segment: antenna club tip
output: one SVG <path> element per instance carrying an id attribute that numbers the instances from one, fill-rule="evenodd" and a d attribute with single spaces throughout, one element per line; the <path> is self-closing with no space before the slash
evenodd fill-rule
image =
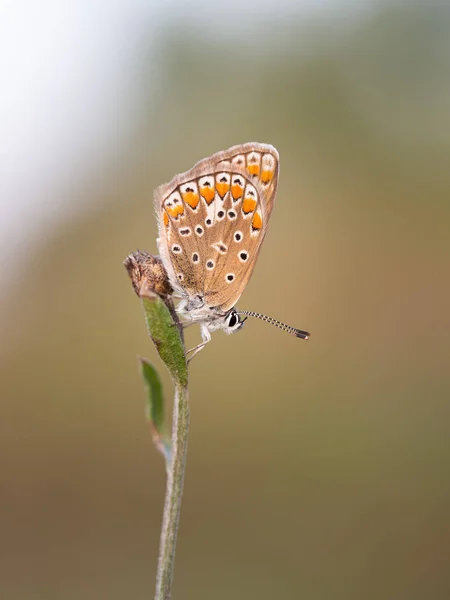
<path id="1" fill-rule="evenodd" d="M 298 331 L 296 334 L 297 337 L 302 339 L 307 340 L 310 338 L 310 333 L 308 332 L 302 331 Z"/>

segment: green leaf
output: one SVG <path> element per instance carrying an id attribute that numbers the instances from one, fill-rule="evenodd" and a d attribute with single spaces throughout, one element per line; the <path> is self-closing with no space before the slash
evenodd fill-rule
<path id="1" fill-rule="evenodd" d="M 147 393 L 147 417 L 151 426 L 153 439 L 156 446 L 165 456 L 167 463 L 170 463 L 171 455 L 171 443 L 167 433 L 167 426 L 165 420 L 165 408 L 161 381 L 157 372 L 154 366 L 144 358 L 140 358 L 141 371 L 144 381 L 145 388 Z"/>
<path id="2" fill-rule="evenodd" d="M 180 323 L 175 323 L 171 312 L 163 299 L 147 287 L 139 292 L 144 311 L 147 327 L 150 335 L 161 358 L 170 372 L 175 384 L 183 388 L 187 387 L 188 371 Z"/>
<path id="3" fill-rule="evenodd" d="M 144 358 L 140 358 L 141 370 L 147 394 L 148 403 L 147 404 L 147 417 L 159 434 L 162 435 L 166 433 L 164 400 L 162 394 L 162 386 L 161 381 L 157 372 L 153 365 Z"/>

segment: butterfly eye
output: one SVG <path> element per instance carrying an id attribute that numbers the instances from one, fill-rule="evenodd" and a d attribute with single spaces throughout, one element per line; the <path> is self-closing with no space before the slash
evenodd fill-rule
<path id="1" fill-rule="evenodd" d="M 245 317 L 242 321 L 235 308 L 229 314 L 227 317 L 226 325 L 228 330 L 227 333 L 232 333 L 241 329 L 245 320 L 246 320 Z"/>
<path id="2" fill-rule="evenodd" d="M 235 312 L 231 313 L 228 323 L 229 328 L 230 327 L 234 327 L 238 322 L 238 317 Z"/>

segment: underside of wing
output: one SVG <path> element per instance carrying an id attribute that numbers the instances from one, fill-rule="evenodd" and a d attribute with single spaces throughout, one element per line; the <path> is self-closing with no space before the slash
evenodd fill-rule
<path id="1" fill-rule="evenodd" d="M 190 296 L 202 296 L 207 305 L 227 310 L 235 304 L 242 293 L 252 273 L 267 227 L 273 206 L 278 178 L 278 153 L 271 145 L 248 143 L 218 153 L 197 163 L 190 171 L 176 176 L 172 181 L 158 188 L 155 193 L 155 202 L 159 231 L 159 250 L 171 282 L 175 289 Z"/>

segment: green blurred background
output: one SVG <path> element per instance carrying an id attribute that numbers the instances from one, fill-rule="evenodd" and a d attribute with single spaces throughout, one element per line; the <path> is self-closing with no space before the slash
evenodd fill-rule
<path id="1" fill-rule="evenodd" d="M 271 143 L 280 151 L 281 171 L 276 207 L 255 273 L 238 307 L 265 313 L 313 333 L 304 343 L 258 321 L 249 321 L 241 334 L 228 337 L 219 332 L 191 366 L 191 433 L 173 593 L 174 600 L 276 599 L 442 599 L 450 597 L 450 403 L 450 12 L 444 3 L 320 3 L 320 9 L 287 2 L 242 7 L 236 3 L 163 3 L 155 7 L 165 18 L 143 21 L 135 47 L 127 45 L 133 84 L 105 100 L 128 117 L 120 135 L 114 126 L 114 110 L 107 143 L 94 145 L 92 167 L 60 166 L 77 176 L 64 186 L 44 188 L 31 211 L 23 209 L 12 245 L 2 250 L 0 384 L 0 597 L 13 600 L 144 599 L 153 595 L 165 481 L 164 462 L 154 449 L 144 415 L 144 393 L 136 357 L 142 354 L 161 366 L 167 397 L 171 397 L 170 383 L 147 336 L 141 309 L 121 262 L 135 248 L 156 252 L 152 189 L 213 152 L 250 140 Z M 48 216 L 32 236 L 27 228 L 38 212 Z M 94 38 L 109 28 L 107 17 L 99 29 L 86 27 L 83 35 Z M 51 122 L 56 106 L 35 118 Z M 199 332 L 188 330 L 188 346 L 196 344 Z M 23 182 L 32 161 L 20 163 Z M 45 156 L 50 141 L 42 137 L 40 153 Z M 112 79 L 127 80 L 110 65 Z M 3 206 L 15 201 L 3 194 Z"/>

